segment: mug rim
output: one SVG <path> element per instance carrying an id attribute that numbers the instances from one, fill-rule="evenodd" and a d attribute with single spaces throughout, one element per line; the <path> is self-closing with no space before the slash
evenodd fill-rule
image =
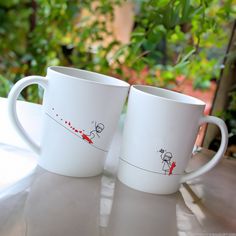
<path id="1" fill-rule="evenodd" d="M 75 79 L 90 83 L 94 83 L 106 86 L 117 87 L 122 87 L 126 88 L 130 87 L 130 84 L 125 81 L 122 80 L 111 76 L 100 73 L 87 70 L 80 69 L 72 67 L 58 66 L 49 66 L 47 70 L 57 74 L 64 74 L 62 75 L 72 78 L 70 79 Z M 83 73 L 87 75 L 89 75 L 96 78 L 97 79 L 100 77 L 106 78 L 108 80 L 106 81 L 102 81 L 102 78 L 101 81 L 91 80 L 81 77 L 78 74 L 78 77 L 74 75 L 64 72 L 66 71 L 76 72 L 79 73 Z"/>
<path id="2" fill-rule="evenodd" d="M 206 103 L 200 99 L 194 97 L 189 95 L 184 94 L 179 92 L 166 89 L 153 86 L 145 85 L 132 85 L 131 88 L 132 89 L 148 96 L 150 96 L 154 98 L 158 98 L 166 101 L 173 102 L 181 104 L 199 106 L 206 106 Z M 160 94 L 157 93 L 159 92 Z M 164 94 L 165 96 L 162 95 Z"/>

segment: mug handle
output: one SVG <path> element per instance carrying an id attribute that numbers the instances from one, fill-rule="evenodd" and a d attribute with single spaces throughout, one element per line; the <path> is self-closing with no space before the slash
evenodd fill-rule
<path id="1" fill-rule="evenodd" d="M 205 123 L 211 123 L 216 125 L 219 127 L 221 134 L 221 143 L 219 149 L 216 153 L 211 160 L 204 165 L 198 169 L 190 172 L 183 175 L 180 181 L 182 183 L 197 177 L 207 172 L 213 168 L 219 161 L 224 154 L 226 150 L 228 142 L 228 133 L 227 128 L 224 121 L 222 119 L 212 116 L 204 116 L 200 118 L 199 126 Z"/>
<path id="2" fill-rule="evenodd" d="M 40 146 L 33 141 L 22 126 L 18 118 L 16 110 L 16 102 L 19 95 L 24 88 L 32 84 L 37 84 L 41 86 L 45 89 L 47 88 L 48 81 L 45 77 L 39 76 L 28 76 L 18 81 L 12 88 L 8 96 L 8 111 L 9 117 L 13 125 L 17 132 L 28 145 L 38 154 L 40 154 Z"/>

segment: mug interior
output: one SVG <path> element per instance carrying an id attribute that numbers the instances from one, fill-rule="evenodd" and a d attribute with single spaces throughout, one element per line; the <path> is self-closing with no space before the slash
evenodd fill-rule
<path id="1" fill-rule="evenodd" d="M 192 97 L 188 95 L 183 94 L 169 90 L 155 87 L 151 86 L 139 85 L 133 85 L 132 88 L 149 95 L 158 97 L 163 99 L 177 102 L 182 103 L 196 105 L 205 105 L 205 104 L 202 100 Z"/>
<path id="2" fill-rule="evenodd" d="M 63 74 L 67 76 L 72 77 L 76 79 L 80 79 L 88 81 L 102 84 L 106 85 L 124 87 L 128 87 L 130 86 L 127 82 L 105 75 L 94 72 L 78 69 L 74 68 L 58 66 L 53 66 L 49 67 L 49 71 L 50 70 L 57 73 Z"/>

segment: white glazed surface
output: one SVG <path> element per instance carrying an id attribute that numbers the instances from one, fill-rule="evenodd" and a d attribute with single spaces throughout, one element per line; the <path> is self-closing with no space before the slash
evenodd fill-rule
<path id="1" fill-rule="evenodd" d="M 23 79 L 16 84 L 9 95 L 9 113 L 13 124 L 22 137 L 40 156 L 38 161 L 39 165 L 48 170 L 59 174 L 80 177 L 86 177 L 100 174 L 103 170 L 104 162 L 119 119 L 120 114 L 129 89 L 129 84 L 111 77 L 91 72 L 84 71 L 71 68 L 59 67 L 49 67 L 46 78 L 35 76 L 28 77 Z M 45 90 L 43 101 L 43 123 L 41 145 L 35 144 L 24 130 L 18 120 L 15 110 L 15 101 L 18 95 L 23 88 L 33 83 L 37 83 L 43 86 Z"/>
<path id="2" fill-rule="evenodd" d="M 224 153 L 227 143 L 227 130 L 223 121 L 217 118 L 208 116 L 206 119 L 203 115 L 205 104 L 199 100 L 188 96 L 173 92 L 148 86 L 132 86 L 129 96 L 128 107 L 123 135 L 118 176 L 121 181 L 131 187 L 146 192 L 162 194 L 169 194 L 175 192 L 179 189 L 180 183 L 204 173 L 214 167 Z M 191 156 L 200 125 L 205 122 L 209 122 L 214 123 L 220 127 L 222 132 L 222 143 L 217 155 L 209 163 L 198 170 L 186 176 L 184 172 Z"/>

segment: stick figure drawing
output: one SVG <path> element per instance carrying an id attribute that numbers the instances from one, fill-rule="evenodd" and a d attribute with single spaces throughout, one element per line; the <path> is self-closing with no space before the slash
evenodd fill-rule
<path id="1" fill-rule="evenodd" d="M 61 115 L 56 112 L 54 107 L 52 107 L 51 110 L 52 114 L 46 113 L 48 116 L 59 124 L 61 125 L 71 132 L 75 134 L 76 134 L 77 137 L 79 137 L 90 144 L 94 144 L 93 139 L 96 137 L 100 138 L 100 134 L 101 134 L 105 127 L 106 126 L 102 123 L 98 123 L 94 121 L 91 122 L 94 127 L 90 132 L 80 128 L 74 126 L 71 121 L 68 120 L 63 118 Z"/>
<path id="2" fill-rule="evenodd" d="M 160 156 L 162 160 L 162 171 L 163 171 L 165 175 L 171 175 L 173 171 L 176 166 L 176 162 L 175 161 L 171 162 L 172 157 L 173 159 L 173 155 L 172 153 L 167 151 L 163 149 L 161 149 L 158 151 L 162 154 Z"/>
<path id="3" fill-rule="evenodd" d="M 101 134 L 105 127 L 104 124 L 95 122 L 94 121 L 91 123 L 94 123 L 94 129 L 89 132 L 91 133 L 85 135 L 91 139 L 91 140 L 95 138 L 96 137 L 100 138 L 100 135 L 98 134 Z"/>

